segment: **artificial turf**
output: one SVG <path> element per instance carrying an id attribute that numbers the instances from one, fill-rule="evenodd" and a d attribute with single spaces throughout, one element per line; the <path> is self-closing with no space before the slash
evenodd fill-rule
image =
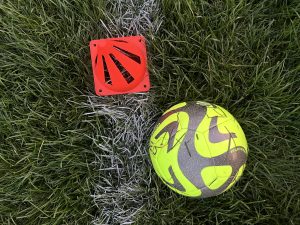
<path id="1" fill-rule="evenodd" d="M 148 97 L 150 107 L 143 107 L 149 111 L 153 109 L 155 113 L 138 111 L 151 122 L 145 123 L 150 126 L 157 116 L 170 106 L 181 101 L 200 100 L 211 102 L 225 107 L 237 118 L 245 132 L 250 150 L 247 166 L 241 180 L 227 192 L 219 196 L 207 199 L 190 199 L 177 195 L 163 185 L 151 168 L 147 154 L 140 154 L 138 160 L 132 161 L 124 156 L 118 158 L 119 164 L 130 170 L 131 162 L 140 162 L 145 169 L 140 171 L 143 182 L 127 182 L 138 189 L 140 195 L 131 195 L 131 201 L 121 201 L 116 210 L 132 213 L 131 208 L 139 205 L 130 221 L 140 224 L 300 224 L 300 152 L 299 133 L 300 75 L 300 4 L 297 0 L 283 1 L 244 1 L 162 0 L 159 5 L 163 22 L 158 31 L 148 30 L 143 34 L 147 37 L 150 76 L 153 87 L 143 104 L 147 105 Z M 103 184 L 119 175 L 106 171 L 98 171 L 112 166 L 106 158 L 111 152 L 104 152 L 104 135 L 111 125 L 105 116 L 101 113 L 90 116 L 93 107 L 87 107 L 88 97 L 93 90 L 88 44 L 90 40 L 120 34 L 115 26 L 109 34 L 102 24 L 110 23 L 113 16 L 113 2 L 99 1 L 4 1 L 0 2 L 0 142 L 0 224 L 89 224 L 93 221 L 99 224 L 118 224 L 122 220 L 114 220 L 114 213 L 107 218 L 105 205 L 111 206 L 108 189 L 103 189 Z M 129 104 L 130 98 L 115 98 L 114 110 L 118 110 L 118 105 L 134 107 L 134 101 Z M 92 196 L 97 188 L 103 191 L 94 203 Z M 146 135 L 137 143 L 146 145 L 148 132 L 142 133 Z M 117 188 L 119 180 L 115 179 L 110 189 Z M 106 99 L 98 98 L 99 105 L 107 104 Z M 136 34 L 135 29 L 121 33 Z M 135 151 L 134 145 L 128 144 L 131 150 Z M 132 96 L 140 100 L 140 95 Z M 130 191 L 130 186 L 122 189 Z"/>

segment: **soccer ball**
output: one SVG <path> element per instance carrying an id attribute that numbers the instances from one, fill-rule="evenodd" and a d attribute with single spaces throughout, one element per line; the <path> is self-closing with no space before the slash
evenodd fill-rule
<path id="1" fill-rule="evenodd" d="M 243 131 L 236 119 L 227 111 L 223 108 L 216 105 L 198 101 L 192 102 L 183 102 L 176 105 L 167 110 L 158 121 L 151 136 L 150 143 L 150 155 L 153 166 L 157 174 L 166 185 L 176 192 L 183 195 L 191 197 L 199 197 L 203 198 L 217 195 L 222 193 L 227 190 L 240 178 L 245 167 L 248 151 L 247 142 Z"/>

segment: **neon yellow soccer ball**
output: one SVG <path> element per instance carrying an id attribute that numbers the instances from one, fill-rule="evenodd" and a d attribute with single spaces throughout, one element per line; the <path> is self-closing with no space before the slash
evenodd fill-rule
<path id="1" fill-rule="evenodd" d="M 203 198 L 218 195 L 229 189 L 241 176 L 245 167 L 248 151 L 247 142 L 243 131 L 236 119 L 230 113 L 220 106 L 199 101 L 195 102 L 185 102 L 177 104 L 166 111 L 158 121 L 155 127 L 150 140 L 150 155 L 153 166 L 156 172 L 163 182 L 173 190 L 180 194 L 191 197 L 199 197 Z"/>

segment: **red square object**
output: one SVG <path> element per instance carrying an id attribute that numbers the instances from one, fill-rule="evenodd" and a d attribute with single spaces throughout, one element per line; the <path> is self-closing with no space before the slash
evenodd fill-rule
<path id="1" fill-rule="evenodd" d="M 90 43 L 90 48 L 95 89 L 96 94 L 100 96 L 114 95 L 149 91 L 150 87 L 149 74 L 147 68 L 147 60 L 145 40 L 144 36 L 131 36 L 129 37 L 113 38 L 97 40 L 92 40 Z"/>

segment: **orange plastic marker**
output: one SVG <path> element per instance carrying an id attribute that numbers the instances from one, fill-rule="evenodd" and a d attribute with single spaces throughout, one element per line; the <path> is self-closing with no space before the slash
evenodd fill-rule
<path id="1" fill-rule="evenodd" d="M 145 40 L 144 36 L 129 36 L 131 37 L 113 38 L 97 40 L 92 40 L 90 43 L 90 48 L 94 80 L 95 90 L 96 94 L 102 96 L 123 94 L 141 92 L 147 92 L 150 88 L 150 84 L 149 75 L 147 67 L 147 58 Z"/>

